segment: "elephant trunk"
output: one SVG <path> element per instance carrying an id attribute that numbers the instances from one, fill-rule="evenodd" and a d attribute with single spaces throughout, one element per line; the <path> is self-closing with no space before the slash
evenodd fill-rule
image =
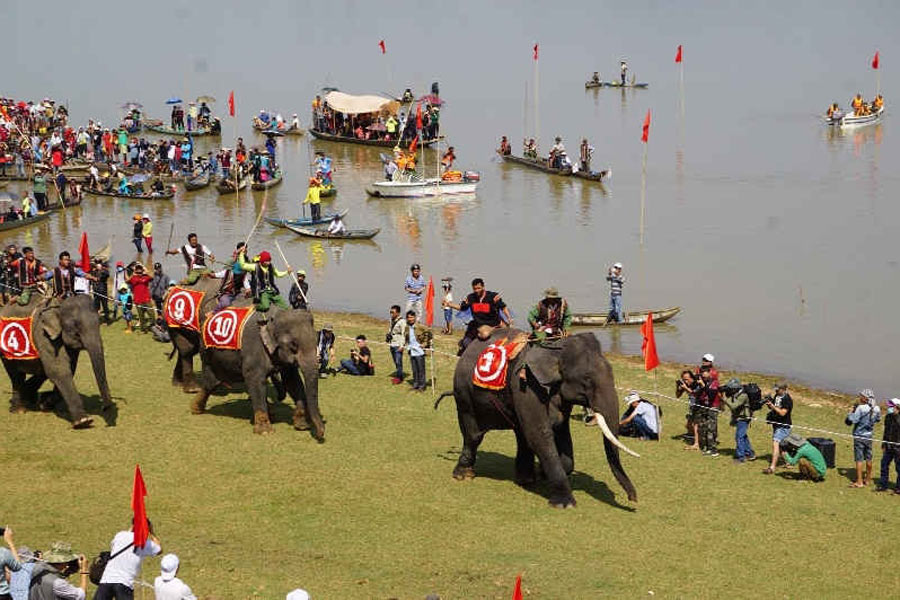
<path id="1" fill-rule="evenodd" d="M 611 431 L 603 416 L 599 412 L 594 414 L 595 419 L 594 423 L 599 426 L 605 439 L 616 447 L 631 455 L 639 458 L 640 455 L 626 447 Z"/>
<path id="2" fill-rule="evenodd" d="M 613 382 L 611 376 L 608 380 L 595 387 L 595 393 L 592 399 L 592 404 L 595 411 L 595 419 L 590 423 L 598 425 L 603 435 L 604 450 L 611 470 L 615 478 L 625 491 L 629 500 L 633 502 L 637 502 L 637 491 L 621 464 L 619 451 L 621 450 L 635 457 L 640 457 L 637 453 L 628 448 L 616 437 L 611 428 L 611 424 L 618 424 L 618 418 L 617 409 L 618 401 Z"/>
<path id="3" fill-rule="evenodd" d="M 103 347 L 98 331 L 96 335 L 96 341 L 85 344 L 91 363 L 95 378 L 96 379 L 104 409 L 110 407 L 113 403 L 108 384 L 105 367 L 105 361 Z"/>
<path id="4" fill-rule="evenodd" d="M 306 399 L 307 416 L 312 427 L 315 438 L 320 442 L 324 441 L 325 429 L 321 414 L 319 409 L 318 394 L 319 373 L 316 355 L 311 356 L 303 356 L 299 357 L 298 361 L 303 377 L 304 390 Z"/>

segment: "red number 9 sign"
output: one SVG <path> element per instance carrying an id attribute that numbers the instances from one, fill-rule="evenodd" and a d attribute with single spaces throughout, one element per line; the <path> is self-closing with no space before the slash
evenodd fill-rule
<path id="1" fill-rule="evenodd" d="M 199 331 L 199 318 L 198 309 L 204 293 L 179 288 L 175 288 L 171 294 L 167 297 L 164 308 L 165 317 L 167 324 L 171 327 L 180 327 Z"/>

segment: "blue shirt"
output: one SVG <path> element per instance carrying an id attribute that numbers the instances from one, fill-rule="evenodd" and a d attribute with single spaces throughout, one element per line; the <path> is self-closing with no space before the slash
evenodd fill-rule
<path id="1" fill-rule="evenodd" d="M 15 560 L 10 550 L 4 547 L 5 548 L 0 548 L 0 574 L 2 574 L 4 567 L 9 568 L 11 572 L 19 571 L 22 567 L 21 563 Z M 0 595 L 6 594 L 10 594 L 10 589 L 5 577 L 5 576 L 0 575 Z"/>
<path id="2" fill-rule="evenodd" d="M 853 412 L 846 417 L 846 423 L 853 426 L 853 435 L 861 437 L 872 437 L 875 424 L 880 420 L 880 410 L 867 404 L 858 404 L 855 408 Z"/>
<path id="3" fill-rule="evenodd" d="M 424 352 L 416 337 L 414 329 L 415 325 L 408 325 L 408 341 L 407 346 L 410 356 L 413 357 L 423 356 Z"/>
<path id="4" fill-rule="evenodd" d="M 10 594 L 14 600 L 28 600 L 29 596 L 29 591 L 31 576 L 35 566 L 33 562 L 22 563 L 21 571 L 13 572 L 11 578 L 9 585 Z"/>
<path id="5" fill-rule="evenodd" d="M 419 292 L 418 294 L 410 292 L 408 292 L 408 301 L 421 301 L 423 296 L 421 292 L 423 292 L 426 286 L 426 282 L 423 275 L 421 275 L 417 278 L 413 278 L 411 274 L 407 276 L 405 283 L 405 287 Z"/>

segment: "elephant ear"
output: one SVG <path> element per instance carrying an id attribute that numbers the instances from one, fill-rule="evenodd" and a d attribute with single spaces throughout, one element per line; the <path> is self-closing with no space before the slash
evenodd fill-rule
<path id="1" fill-rule="evenodd" d="M 540 384 L 547 389 L 549 389 L 561 381 L 561 375 L 559 367 L 560 356 L 561 352 L 557 349 L 544 348 L 539 345 L 531 345 L 524 350 L 521 356 L 523 362 L 531 373 Z"/>
<path id="2" fill-rule="evenodd" d="M 62 331 L 58 309 L 49 309 L 43 311 L 41 314 L 41 326 L 44 334 L 51 340 L 56 340 L 61 335 Z"/>

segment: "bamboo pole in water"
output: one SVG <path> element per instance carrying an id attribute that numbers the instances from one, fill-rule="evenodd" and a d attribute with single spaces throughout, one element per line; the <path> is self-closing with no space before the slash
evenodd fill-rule
<path id="1" fill-rule="evenodd" d="M 646 186 L 646 172 L 647 166 L 648 144 L 646 141 L 644 145 L 642 163 L 641 191 L 640 206 L 640 245 L 643 246 L 644 238 L 645 206 Z"/>

